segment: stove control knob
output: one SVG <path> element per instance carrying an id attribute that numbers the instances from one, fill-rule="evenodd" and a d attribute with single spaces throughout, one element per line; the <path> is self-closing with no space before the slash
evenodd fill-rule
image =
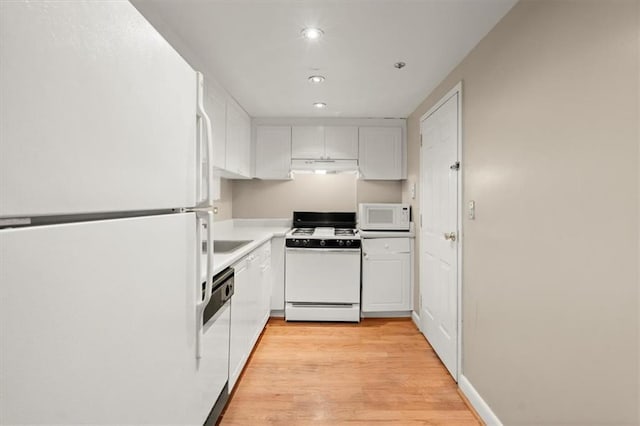
<path id="1" fill-rule="evenodd" d="M 325 240 L 321 240 L 320 242 L 320 246 L 324 246 L 322 247 L 326 246 L 326 242 Z"/>
<path id="2" fill-rule="evenodd" d="M 344 244 L 345 244 L 343 240 L 339 240 L 339 246 L 344 246 Z"/>
<path id="3" fill-rule="evenodd" d="M 300 245 L 300 241 L 299 239 L 295 239 L 294 242 L 295 245 Z"/>
<path id="4" fill-rule="evenodd" d="M 308 239 L 303 241 L 303 245 L 307 246 L 309 245 L 309 241 Z"/>
<path id="5" fill-rule="evenodd" d="M 351 246 L 352 245 L 352 241 L 351 240 L 347 240 L 346 243 L 347 246 Z"/>

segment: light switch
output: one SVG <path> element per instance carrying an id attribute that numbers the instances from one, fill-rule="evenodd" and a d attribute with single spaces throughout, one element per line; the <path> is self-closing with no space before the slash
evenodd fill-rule
<path id="1" fill-rule="evenodd" d="M 475 202 L 474 200 L 470 200 L 468 203 L 468 219 L 470 220 L 474 220 L 475 218 Z"/>

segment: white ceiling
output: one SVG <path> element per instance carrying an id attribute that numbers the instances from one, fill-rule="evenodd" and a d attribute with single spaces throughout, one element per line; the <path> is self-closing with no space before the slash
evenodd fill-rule
<path id="1" fill-rule="evenodd" d="M 407 117 L 506 13 L 517 0 L 241 0 L 133 0 L 134 4 L 152 21 L 157 17 L 195 53 L 206 67 L 252 117 Z M 311 42 L 301 37 L 300 31 L 307 26 L 319 26 L 326 33 L 319 41 Z M 312 86 L 306 79 L 313 74 L 326 75 L 326 82 Z M 313 102 L 325 102 L 328 106 L 324 111 L 312 107 Z M 406 68 L 398 70 L 393 65 L 397 61 L 407 62 Z"/>

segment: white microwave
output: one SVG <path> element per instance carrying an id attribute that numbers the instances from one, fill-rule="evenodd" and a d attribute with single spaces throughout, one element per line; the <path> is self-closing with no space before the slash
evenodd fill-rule
<path id="1" fill-rule="evenodd" d="M 409 204 L 389 203 L 359 203 L 358 227 L 362 230 L 406 231 L 410 231 L 410 223 L 411 217 Z"/>

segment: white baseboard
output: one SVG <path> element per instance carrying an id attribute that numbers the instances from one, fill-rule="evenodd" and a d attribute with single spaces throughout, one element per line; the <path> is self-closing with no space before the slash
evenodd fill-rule
<path id="1" fill-rule="evenodd" d="M 502 422 L 499 419 L 464 375 L 460 374 L 458 382 L 458 386 L 463 393 L 487 426 L 503 426 Z"/>
<path id="2" fill-rule="evenodd" d="M 420 330 L 421 332 L 420 319 L 420 318 L 417 312 L 413 311 L 412 310 L 411 317 L 412 319 L 419 331 Z"/>
<path id="3" fill-rule="evenodd" d="M 361 317 L 364 318 L 407 318 L 411 317 L 411 311 L 391 311 L 389 312 L 361 312 Z"/>

